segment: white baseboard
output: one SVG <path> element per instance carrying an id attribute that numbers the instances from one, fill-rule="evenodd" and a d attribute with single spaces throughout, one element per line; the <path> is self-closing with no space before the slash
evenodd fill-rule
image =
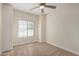
<path id="1" fill-rule="evenodd" d="M 55 44 L 53 43 L 47 42 L 47 43 L 55 46 L 62 49 L 70 52 L 74 54 L 79 55 L 79 53 L 67 48 L 63 47 L 60 45 Z"/>
<path id="2" fill-rule="evenodd" d="M 2 53 L 6 51 L 12 50 L 13 48 L 12 46 L 11 48 L 7 48 L 2 50 Z"/>
<path id="3" fill-rule="evenodd" d="M 37 42 L 37 40 L 33 40 L 35 41 L 30 41 L 26 42 L 28 41 L 23 42 L 19 42 L 15 43 L 14 41 L 13 46 L 16 46 L 26 44 L 34 42 Z"/>

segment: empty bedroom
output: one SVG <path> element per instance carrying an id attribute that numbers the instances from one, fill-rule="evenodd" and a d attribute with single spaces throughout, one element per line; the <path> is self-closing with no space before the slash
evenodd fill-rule
<path id="1" fill-rule="evenodd" d="M 0 3 L 0 56 L 78 56 L 79 54 L 79 3 Z"/>

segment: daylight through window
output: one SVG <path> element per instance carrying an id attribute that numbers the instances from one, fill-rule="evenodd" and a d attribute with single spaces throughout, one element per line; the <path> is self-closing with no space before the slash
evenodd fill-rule
<path id="1" fill-rule="evenodd" d="M 35 35 L 34 34 L 34 22 L 30 21 L 27 21 L 21 20 L 19 21 L 18 22 L 18 37 L 27 37 Z"/>

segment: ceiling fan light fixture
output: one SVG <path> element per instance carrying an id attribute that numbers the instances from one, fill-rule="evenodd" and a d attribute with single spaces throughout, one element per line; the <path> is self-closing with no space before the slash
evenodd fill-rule
<path id="1" fill-rule="evenodd" d="M 43 5 L 38 8 L 43 9 L 44 9 L 44 5 Z"/>
<path id="2" fill-rule="evenodd" d="M 43 13 L 44 13 L 45 8 L 49 8 L 54 9 L 56 8 L 56 6 L 46 5 L 46 3 L 41 3 L 36 7 L 35 7 L 30 10 L 34 9 L 39 8 L 42 14 Z"/>

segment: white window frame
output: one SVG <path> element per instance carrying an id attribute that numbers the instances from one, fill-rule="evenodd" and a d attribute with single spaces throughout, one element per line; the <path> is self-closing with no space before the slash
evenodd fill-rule
<path id="1" fill-rule="evenodd" d="M 18 32 L 17 34 L 18 38 L 22 38 L 33 37 L 35 36 L 35 22 L 30 20 L 19 20 L 17 21 L 22 21 L 33 22 L 34 23 L 34 27 L 33 36 L 28 36 L 28 32 L 27 31 L 27 36 L 21 37 L 18 36 Z M 17 26 L 17 33 L 19 29 L 18 28 L 18 23 Z M 27 25 L 28 27 L 28 24 Z"/>

